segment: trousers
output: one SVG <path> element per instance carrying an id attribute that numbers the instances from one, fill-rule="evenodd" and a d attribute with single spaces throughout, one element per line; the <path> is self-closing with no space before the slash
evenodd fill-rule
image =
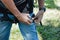
<path id="1" fill-rule="evenodd" d="M 26 24 L 21 22 L 18 22 L 19 28 L 21 32 L 24 39 L 25 40 L 38 40 L 38 38 L 36 28 L 36 24 L 33 22 L 29 25 Z M 11 22 L 7 21 L 0 21 L 0 40 L 9 40 L 10 32 L 12 24 Z M 7 15 L 12 19 L 14 19 L 14 16 L 12 15 Z M 2 15 L 4 14 L 0 14 L 0 17 L 4 16 Z M 30 17 L 32 14 L 31 12 Z"/>

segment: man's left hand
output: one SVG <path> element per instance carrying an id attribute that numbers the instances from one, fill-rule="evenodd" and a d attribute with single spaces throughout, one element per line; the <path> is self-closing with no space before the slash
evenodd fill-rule
<path id="1" fill-rule="evenodd" d="M 44 12 L 44 10 L 40 10 L 36 15 L 34 18 L 35 23 L 40 23 L 40 22 L 42 19 Z"/>

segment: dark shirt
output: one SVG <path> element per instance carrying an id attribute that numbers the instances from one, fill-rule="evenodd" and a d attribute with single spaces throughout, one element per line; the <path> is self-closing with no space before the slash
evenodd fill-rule
<path id="1" fill-rule="evenodd" d="M 27 7 L 26 8 L 28 11 L 33 12 L 33 0 L 14 0 L 14 1 L 19 10 L 22 11 L 24 9 L 24 6 L 23 6 L 24 4 L 28 4 L 26 5 Z M 0 8 L 2 10 L 4 9 L 6 10 L 7 9 L 3 3 L 0 1 Z M 23 5 L 20 5 L 20 4 L 23 4 Z M 22 9 L 21 6 L 23 7 Z M 18 6 L 19 4 L 20 6 Z M 26 2 L 25 2 L 26 1 Z M 25 3 L 24 2 L 25 2 Z M 24 4 L 23 3 L 24 3 Z M 28 5 L 28 6 L 27 6 Z"/>

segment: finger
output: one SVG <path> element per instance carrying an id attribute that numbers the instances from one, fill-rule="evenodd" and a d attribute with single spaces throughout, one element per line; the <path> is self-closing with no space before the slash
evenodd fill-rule
<path id="1" fill-rule="evenodd" d="M 32 24 L 30 22 L 26 22 L 28 24 Z"/>
<path id="2" fill-rule="evenodd" d="M 25 14 L 28 16 L 29 16 L 29 14 Z"/>
<path id="3" fill-rule="evenodd" d="M 32 23 L 32 20 L 28 20 L 29 23 Z"/>
<path id="4" fill-rule="evenodd" d="M 27 25 L 31 24 L 27 21 L 26 21 L 24 22 L 23 23 L 29 24 Z"/>
<path id="5" fill-rule="evenodd" d="M 34 21 L 34 18 L 31 19 Z"/>
<path id="6" fill-rule="evenodd" d="M 37 19 L 32 18 L 33 21 L 36 22 L 36 20 L 39 20 Z"/>
<path id="7" fill-rule="evenodd" d="M 35 18 L 34 19 L 34 20 L 38 20 L 38 17 L 37 17 Z"/>
<path id="8" fill-rule="evenodd" d="M 26 16 L 30 19 L 31 19 L 31 16 Z"/>
<path id="9" fill-rule="evenodd" d="M 27 24 L 31 24 L 31 20 L 28 20 L 24 22 Z"/>
<path id="10" fill-rule="evenodd" d="M 26 16 L 30 19 L 32 17 L 29 15 Z"/>
<path id="11" fill-rule="evenodd" d="M 33 21 L 36 23 L 39 23 L 39 20 L 37 19 Z"/>
<path id="12" fill-rule="evenodd" d="M 32 22 L 32 20 L 28 20 L 27 23 L 27 24 L 31 24 Z"/>
<path id="13" fill-rule="evenodd" d="M 37 23 L 35 19 L 34 21 L 36 23 Z"/>
<path id="14" fill-rule="evenodd" d="M 32 17 L 28 14 L 25 15 L 29 18 L 30 18 Z"/>

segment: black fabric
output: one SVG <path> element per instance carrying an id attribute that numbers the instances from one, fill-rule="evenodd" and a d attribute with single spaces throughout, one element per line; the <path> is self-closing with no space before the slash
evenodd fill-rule
<path id="1" fill-rule="evenodd" d="M 27 6 L 28 11 L 33 12 L 33 0 L 26 0 L 22 1 L 18 0 L 14 0 L 15 4 L 19 10 L 21 12 L 22 12 L 26 5 L 27 4 L 28 4 L 28 8 Z M 5 10 L 5 12 L 9 11 L 0 0 L 0 12 L 4 12 Z"/>
<path id="2" fill-rule="evenodd" d="M 1 1 L 0 2 L 0 12 L 3 12 L 7 9 Z"/>
<path id="3" fill-rule="evenodd" d="M 20 2 L 18 3 L 19 0 L 15 0 L 14 2 L 15 2 L 15 4 L 19 10 L 20 11 L 22 12 L 23 9 L 24 9 L 24 7 L 25 7 L 27 2 L 26 1 L 23 1 L 23 3 L 21 3 Z M 0 1 L 0 12 L 4 13 L 3 12 L 11 12 L 4 6 L 4 4 Z M 20 4 L 19 3 L 20 3 Z"/>
<path id="4" fill-rule="evenodd" d="M 30 13 L 33 12 L 33 5 L 34 7 L 33 3 L 34 5 L 34 0 L 27 0 L 28 2 L 28 11 L 30 11 Z"/>

